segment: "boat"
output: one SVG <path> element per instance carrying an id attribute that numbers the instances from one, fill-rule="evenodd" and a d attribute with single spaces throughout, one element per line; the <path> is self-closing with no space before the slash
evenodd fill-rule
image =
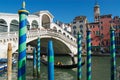
<path id="1" fill-rule="evenodd" d="M 65 64 L 67 65 L 61 64 L 54 64 L 55 69 L 56 68 L 60 68 L 67 69 L 77 68 L 77 64 L 76 63 L 74 64 Z M 49 63 L 47 61 L 43 56 L 41 59 L 41 64 L 42 62 L 45 66 L 46 65 Z M 27 55 L 27 59 L 29 60 L 33 60 L 33 55 Z M 85 59 L 82 63 L 82 67 L 85 63 Z"/>
<path id="2" fill-rule="evenodd" d="M 6 58 L 2 58 L 1 60 L 0 58 L 0 73 L 7 70 L 7 59 Z M 12 65 L 16 64 L 17 63 L 16 59 L 13 58 L 12 61 Z"/>
<path id="3" fill-rule="evenodd" d="M 79 66 L 76 64 L 54 64 L 55 69 L 56 68 L 67 69 L 77 68 Z M 48 63 L 45 59 L 41 59 L 41 61 L 44 65 L 48 65 Z M 85 63 L 85 59 L 82 63 L 82 67 Z"/>

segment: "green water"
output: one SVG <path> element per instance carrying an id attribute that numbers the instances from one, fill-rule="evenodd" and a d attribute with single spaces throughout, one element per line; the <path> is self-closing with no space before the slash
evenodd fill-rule
<path id="1" fill-rule="evenodd" d="M 110 57 L 92 57 L 92 80 L 110 80 Z M 74 69 L 55 69 L 55 80 L 77 80 L 77 70 L 76 68 Z M 41 79 L 33 79 L 32 74 L 33 74 L 33 70 L 32 65 L 33 64 L 32 61 L 28 60 L 27 61 L 27 69 L 26 73 L 27 77 L 27 80 L 48 80 L 47 75 L 47 66 L 46 66 L 41 63 Z M 55 57 L 55 61 L 62 61 L 63 64 L 71 64 L 71 60 L 70 57 L 65 57 L 61 56 L 63 57 Z M 82 80 L 86 80 L 86 63 L 82 68 Z M 17 80 L 17 68 L 18 67 L 14 66 L 13 70 L 13 74 L 12 78 L 13 76 L 12 80 Z M 0 74 L 0 80 L 6 80 L 6 74 L 2 74 L 1 76 Z M 120 66 L 120 57 L 117 57 L 117 66 Z"/>

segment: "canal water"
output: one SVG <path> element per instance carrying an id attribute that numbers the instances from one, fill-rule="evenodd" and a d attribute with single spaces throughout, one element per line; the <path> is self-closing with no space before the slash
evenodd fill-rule
<path id="1" fill-rule="evenodd" d="M 92 57 L 92 80 L 110 80 L 110 58 L 109 56 L 103 57 L 103 56 L 101 57 Z M 73 69 L 56 69 L 55 67 L 55 80 L 77 80 L 77 68 Z M 45 65 L 41 63 L 41 78 L 39 79 L 33 79 L 32 75 L 33 73 L 33 67 L 32 69 L 33 65 L 32 67 L 33 62 L 31 60 L 27 60 L 27 69 L 26 73 L 27 77 L 27 80 L 48 80 L 47 75 L 48 74 L 47 71 L 47 66 L 45 66 Z M 61 56 L 59 57 L 55 57 L 55 62 L 60 61 L 62 61 L 63 64 L 71 64 L 72 62 L 71 63 L 71 58 L 69 56 L 65 57 L 66 56 Z M 13 67 L 13 69 L 12 80 L 17 80 L 17 65 Z M 82 68 L 82 80 L 86 80 L 86 63 Z M 0 74 L 0 80 L 6 80 L 7 76 L 7 75 L 5 72 L 4 74 Z M 120 66 L 120 57 L 117 57 L 117 66 Z M 77 59 L 78 58 L 74 59 L 77 60 Z"/>

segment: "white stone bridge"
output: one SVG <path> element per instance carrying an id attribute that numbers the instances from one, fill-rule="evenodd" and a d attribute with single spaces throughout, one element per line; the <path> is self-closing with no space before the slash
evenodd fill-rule
<path id="1" fill-rule="evenodd" d="M 77 48 L 76 41 L 71 35 L 71 38 L 68 38 L 68 37 L 64 35 L 59 32 L 47 31 L 48 30 L 44 31 L 36 30 L 38 31 L 34 30 L 35 31 L 32 30 L 30 31 L 28 31 L 27 34 L 27 39 L 26 43 L 29 43 L 35 40 L 37 40 L 37 39 L 39 36 L 42 40 L 44 38 L 45 39 L 49 39 L 47 38 L 52 39 L 54 39 L 59 41 L 65 45 L 63 46 L 62 47 L 67 49 L 69 50 L 68 53 L 71 53 L 69 52 L 76 54 L 77 52 Z M 2 33 L 0 33 L 0 57 L 6 57 L 8 45 L 8 43 L 11 43 L 12 44 L 13 54 L 18 48 L 18 32 L 12 32 L 8 33 L 4 32 Z M 59 47 L 57 48 L 61 48 L 61 47 L 60 45 L 56 45 Z M 57 44 L 55 43 L 54 42 L 53 40 L 53 43 L 54 44 Z M 36 43 L 37 45 L 37 42 Z"/>
<path id="2" fill-rule="evenodd" d="M 39 11 L 41 12 L 37 12 L 28 16 L 27 23 L 27 40 L 26 42 L 28 46 L 29 44 L 33 46 L 34 48 L 37 44 L 35 43 L 37 43 L 36 41 L 39 36 L 41 39 L 41 44 L 43 52 L 47 50 L 44 49 L 47 47 L 47 41 L 51 39 L 53 40 L 54 48 L 55 53 L 72 53 L 76 54 L 77 53 L 77 49 L 76 38 L 75 38 L 61 27 L 55 23 L 53 22 L 53 18 L 54 18 L 52 14 L 48 11 Z M 18 14 L 4 13 L 0 13 L 0 58 L 5 57 L 6 57 L 7 51 L 8 43 L 12 43 L 13 53 L 18 49 L 18 38 L 19 22 L 19 18 Z"/>

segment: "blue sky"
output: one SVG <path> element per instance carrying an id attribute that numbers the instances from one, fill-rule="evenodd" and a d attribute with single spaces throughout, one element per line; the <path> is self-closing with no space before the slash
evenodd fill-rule
<path id="1" fill-rule="evenodd" d="M 25 0 L 26 2 L 26 9 L 29 10 L 30 14 L 34 13 L 35 12 L 43 10 L 47 10 L 51 12 L 54 16 L 54 21 L 58 20 L 66 23 L 72 22 L 75 16 L 79 16 L 82 15 L 87 16 L 87 18 L 89 22 L 93 22 L 93 8 L 95 4 L 95 0 Z M 120 0 L 98 0 L 99 6 L 100 4 L 100 9 L 101 15 L 106 14 L 112 14 L 114 16 L 120 16 Z M 24 0 L 1 0 L 0 3 L 0 12 L 11 13 L 17 13 L 17 12 L 21 7 L 22 1 Z"/>

